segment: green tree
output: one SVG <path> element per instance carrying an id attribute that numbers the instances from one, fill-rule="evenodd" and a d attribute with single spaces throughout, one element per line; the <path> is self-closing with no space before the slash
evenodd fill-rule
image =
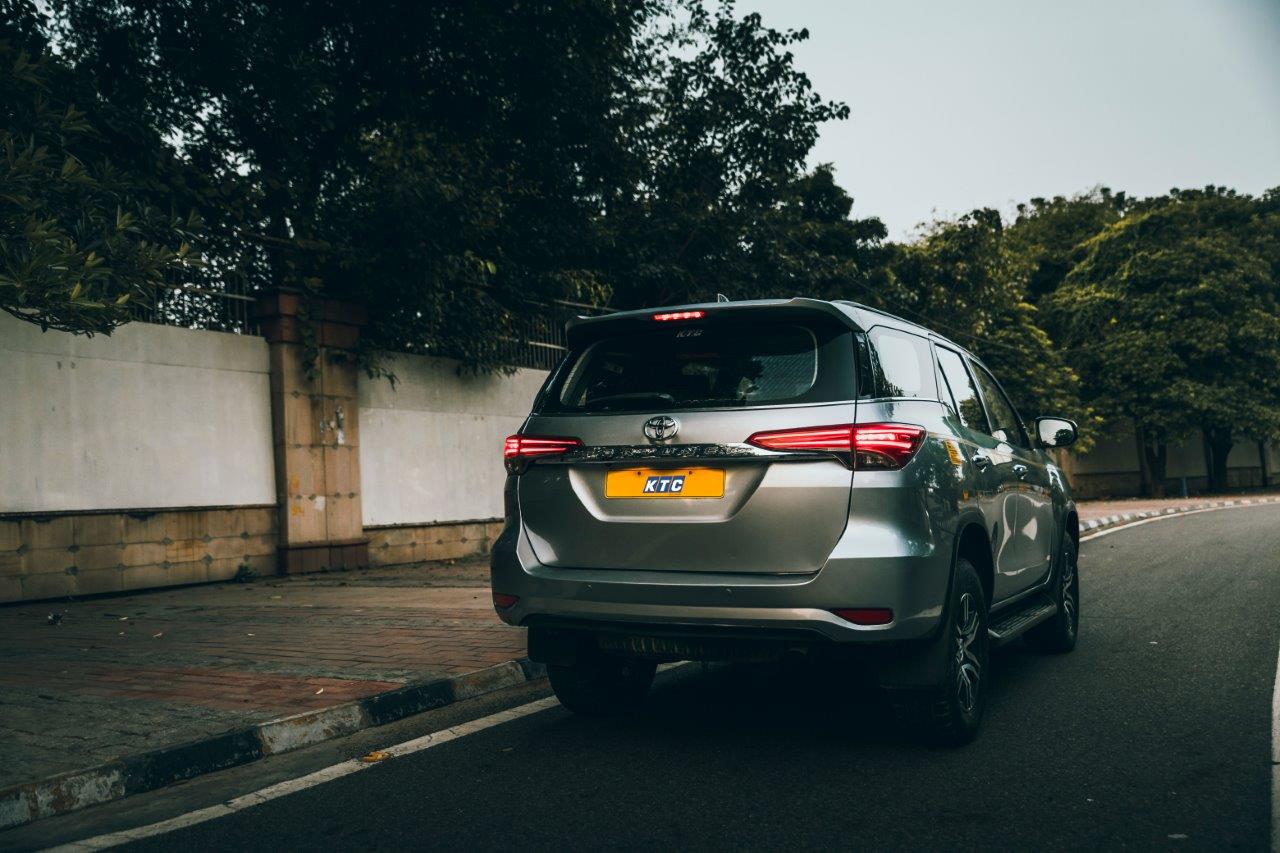
<path id="1" fill-rule="evenodd" d="M 1038 309 L 1029 301 L 1027 289 L 1030 267 L 1022 256 L 1011 248 L 998 211 L 980 208 L 954 221 L 934 223 L 916 242 L 897 245 L 889 265 L 888 285 L 871 294 L 871 302 L 929 326 L 976 353 L 996 374 L 1025 418 L 1054 414 L 1089 421 L 1089 413 L 1080 404 L 1077 376 L 1042 326 Z"/>
<path id="2" fill-rule="evenodd" d="M 183 281 L 194 265 L 188 243 L 200 222 L 194 214 L 177 215 L 178 196 L 164 182 L 179 171 L 153 132 L 98 98 L 77 74 L 50 52 L 38 13 L 26 3 L 6 2 L 0 5 L 0 112 L 4 117 L 0 135 L 0 309 L 47 329 L 106 334 L 130 319 L 136 308 L 153 304 L 159 286 Z"/>
<path id="3" fill-rule="evenodd" d="M 859 250 L 834 234 L 847 228 L 848 200 L 824 167 L 806 178 L 803 167 L 823 122 L 846 118 L 846 106 L 824 100 L 795 66 L 791 47 L 809 37 L 807 31 L 778 31 L 765 26 L 759 14 L 737 15 L 731 2 L 712 4 L 689 0 L 654 21 L 647 44 L 632 66 L 636 79 L 630 94 L 622 185 L 602 206 L 607 245 L 602 264 L 617 306 L 624 307 L 706 300 L 720 292 L 735 298 L 806 294 L 828 273 L 801 268 L 797 256 L 815 257 L 822 229 L 841 252 Z M 877 240 L 879 225 L 867 223 L 869 241 Z M 772 264 L 780 260 L 790 271 L 782 274 Z"/>
<path id="4" fill-rule="evenodd" d="M 749 255 L 756 292 L 750 295 L 800 295 L 825 299 L 859 299 L 883 286 L 892 250 L 886 242 L 887 230 L 879 218 L 850 218 L 854 199 L 836 183 L 832 166 L 823 164 L 792 182 L 776 206 L 764 214 L 759 236 L 752 244 Z"/>
<path id="5" fill-rule="evenodd" d="M 1139 202 L 1132 212 L 1086 243 L 1086 253 L 1051 299 L 1051 311 L 1064 331 L 1083 375 L 1087 396 L 1109 423 L 1131 421 L 1138 436 L 1150 488 L 1159 491 L 1163 478 L 1167 443 L 1200 429 L 1204 435 L 1211 490 L 1226 488 L 1226 458 L 1236 438 L 1246 435 L 1260 441 L 1280 435 L 1280 310 L 1274 193 L 1260 201 L 1222 188 L 1210 187 Z"/>
<path id="6" fill-rule="evenodd" d="M 1017 206 L 1017 218 L 1007 229 L 1008 247 L 1029 265 L 1026 287 L 1028 300 L 1038 305 L 1043 298 L 1055 292 L 1072 268 L 1084 257 L 1084 244 L 1108 225 L 1118 220 L 1130 206 L 1130 200 L 1124 192 L 1114 193 L 1107 187 L 1100 187 L 1071 197 L 1056 196 L 1051 199 L 1038 197 Z"/>
<path id="7" fill-rule="evenodd" d="M 149 119 L 217 189 L 203 246 L 212 266 L 265 287 L 290 287 L 357 299 L 369 307 L 367 346 L 458 354 L 479 365 L 501 358 L 502 339 L 533 303 L 557 297 L 627 306 L 768 290 L 780 281 L 761 261 L 780 250 L 765 245 L 804 236 L 784 227 L 820 122 L 847 115 L 847 108 L 822 100 L 795 66 L 789 49 L 808 33 L 772 31 L 755 15 L 738 15 L 729 0 L 631 0 L 472 4 L 388 3 L 376 6 L 321 0 L 287 4 L 244 0 L 124 0 L 96 4 L 53 0 L 61 42 L 110 101 Z"/>
<path id="8" fill-rule="evenodd" d="M 480 362 L 493 357 L 503 326 L 530 301 L 552 297 L 599 298 L 606 291 L 594 270 L 601 200 L 614 193 L 615 167 L 625 159 L 622 103 L 634 82 L 629 65 L 644 48 L 643 28 L 664 6 L 650 0 L 445 4 L 394 2 L 373 5 L 324 0 L 281 3 L 244 0 L 121 0 L 93 4 L 55 0 L 61 43 L 110 100 L 143 116 L 179 144 L 181 155 L 222 192 L 209 209 L 208 254 L 225 269 L 250 278 L 256 288 L 288 287 L 365 301 L 372 321 L 365 340 L 372 347 L 452 352 Z"/>

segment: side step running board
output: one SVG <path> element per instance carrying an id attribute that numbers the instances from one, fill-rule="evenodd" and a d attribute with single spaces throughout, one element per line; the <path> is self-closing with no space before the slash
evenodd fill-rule
<path id="1" fill-rule="evenodd" d="M 997 614 L 988 629 L 990 639 L 997 645 L 1011 641 L 1032 627 L 1052 617 L 1057 612 L 1057 605 L 1044 594 L 1030 596 L 1024 605 L 1010 612 Z"/>

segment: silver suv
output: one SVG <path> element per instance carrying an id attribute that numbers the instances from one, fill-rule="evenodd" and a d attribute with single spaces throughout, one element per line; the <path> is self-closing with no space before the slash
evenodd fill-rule
<path id="1" fill-rule="evenodd" d="M 569 353 L 543 386 L 521 431 L 506 440 L 505 527 L 492 552 L 494 606 L 504 622 L 528 627 L 529 657 L 546 664 L 556 696 L 574 712 L 604 715 L 641 702 L 660 662 L 679 660 L 767 661 L 799 655 L 856 658 L 893 697 L 895 707 L 936 742 L 963 743 L 974 737 L 982 718 L 989 648 L 1020 636 L 1045 651 L 1066 652 L 1075 646 L 1079 617 L 1078 518 L 1067 482 L 1044 449 L 1071 444 L 1077 427 L 1063 418 L 1037 418 L 1030 435 L 994 376 L 964 348 L 920 326 L 856 303 L 795 299 L 689 305 L 575 320 L 568 325 Z"/>

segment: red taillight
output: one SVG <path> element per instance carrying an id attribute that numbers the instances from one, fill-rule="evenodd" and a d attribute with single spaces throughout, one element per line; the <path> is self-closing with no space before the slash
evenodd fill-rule
<path id="1" fill-rule="evenodd" d="M 893 611 L 888 608 L 842 608 L 831 610 L 834 614 L 843 619 L 854 624 L 867 626 L 884 625 L 893 622 Z"/>
<path id="2" fill-rule="evenodd" d="M 497 592 L 492 592 L 492 598 L 495 608 L 499 610 L 506 610 L 518 603 L 519 597 L 515 595 Z"/>
<path id="3" fill-rule="evenodd" d="M 854 429 L 854 443 L 857 467 L 891 469 L 904 467 L 923 442 L 926 430 L 920 426 L 905 424 L 880 423 L 856 425 Z"/>
<path id="4" fill-rule="evenodd" d="M 503 452 L 504 462 L 508 470 L 514 473 L 522 470 L 530 459 L 538 457 L 560 455 L 573 448 L 582 446 L 581 439 L 565 437 L 514 435 L 506 439 Z"/>
<path id="5" fill-rule="evenodd" d="M 840 425 L 759 432 L 748 438 L 748 443 L 762 448 L 774 450 L 824 450 L 848 453 L 852 448 L 853 427 L 849 425 Z"/>
<path id="6" fill-rule="evenodd" d="M 690 310 L 686 311 L 667 312 L 654 314 L 652 319 L 656 321 L 668 321 L 701 319 L 705 316 L 705 312 L 701 310 Z"/>
<path id="7" fill-rule="evenodd" d="M 907 463 L 922 443 L 926 431 L 922 427 L 905 424 L 878 423 L 876 424 L 836 425 L 769 431 L 754 434 L 747 439 L 749 444 L 772 450 L 807 450 L 832 452 L 847 460 L 853 455 L 857 467 L 871 469 L 901 468 Z"/>

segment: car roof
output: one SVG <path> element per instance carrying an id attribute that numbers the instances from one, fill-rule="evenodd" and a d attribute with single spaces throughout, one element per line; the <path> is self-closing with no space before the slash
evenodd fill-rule
<path id="1" fill-rule="evenodd" d="M 800 309 L 825 313 L 836 316 L 856 328 L 864 331 L 876 326 L 888 326 L 939 341 L 976 359 L 967 349 L 931 329 L 883 310 L 848 300 L 822 300 L 800 297 L 788 299 L 735 300 L 660 306 L 595 316 L 581 316 L 569 321 L 567 329 L 572 330 L 626 321 L 647 319 L 653 314 L 697 310 L 713 313 L 724 313 L 755 309 L 772 309 L 779 310 Z"/>

